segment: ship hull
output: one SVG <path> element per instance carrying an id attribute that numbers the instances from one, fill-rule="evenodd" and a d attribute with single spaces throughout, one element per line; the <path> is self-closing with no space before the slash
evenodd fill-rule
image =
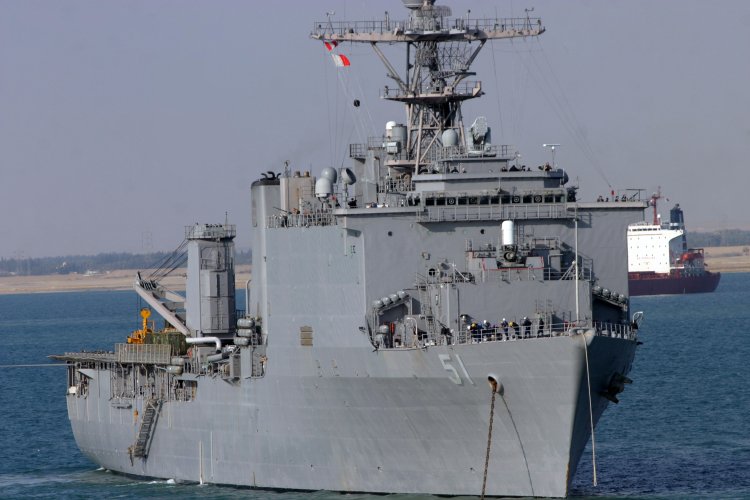
<path id="1" fill-rule="evenodd" d="M 694 293 L 708 293 L 716 290 L 722 274 L 707 272 L 698 276 L 681 276 L 652 273 L 629 273 L 629 292 L 631 296 L 666 295 Z"/>
<path id="2" fill-rule="evenodd" d="M 133 398 L 126 407 L 122 398 L 112 398 L 109 369 L 98 370 L 91 380 L 87 396 L 67 395 L 68 411 L 77 445 L 92 461 L 108 469 L 128 475 L 265 488 L 389 493 L 480 494 L 483 478 L 492 392 L 486 379 L 492 374 L 503 387 L 496 399 L 487 482 L 488 495 L 565 497 L 593 423 L 597 422 L 609 401 L 598 394 L 607 388 L 615 372 L 626 374 L 633 361 L 636 341 L 588 335 L 582 335 L 392 351 L 322 349 L 296 356 L 269 350 L 269 369 L 263 378 L 242 378 L 237 384 L 213 377 L 200 377 L 196 400 L 187 402 L 165 401 L 158 418 L 148 457 L 131 459 L 127 451 L 136 438 L 144 403 L 143 398 Z M 589 411 L 589 376 L 592 396 Z"/>

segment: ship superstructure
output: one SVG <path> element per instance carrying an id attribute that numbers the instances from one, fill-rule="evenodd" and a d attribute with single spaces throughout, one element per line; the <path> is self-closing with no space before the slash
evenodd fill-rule
<path id="1" fill-rule="evenodd" d="M 670 211 L 669 221 L 663 223 L 657 211 L 657 203 L 661 196 L 660 192 L 654 194 L 651 199 L 653 210 L 653 220 L 631 224 L 628 228 L 628 255 L 629 291 L 631 296 L 646 295 L 695 293 L 711 292 L 715 290 L 720 280 L 720 274 L 708 271 L 704 258 L 703 248 L 689 248 L 687 244 L 684 214 L 678 203 Z"/>
<path id="2" fill-rule="evenodd" d="M 169 324 L 162 332 L 148 327 L 145 311 L 142 329 L 110 353 L 68 353 L 57 357 L 69 362 L 67 404 L 76 442 L 87 456 L 107 469 L 138 476 L 282 489 L 565 497 L 581 455 L 604 409 L 624 389 L 637 346 L 637 322 L 629 309 L 625 228 L 641 216 L 645 202 L 582 202 L 557 164 L 530 169 L 518 164 L 515 147 L 494 143 L 486 117 L 463 121 L 461 102 L 483 95 L 481 82 L 469 81 L 471 65 L 488 40 L 536 36 L 544 32 L 540 19 L 451 18 L 449 9 L 429 1 L 404 0 L 410 16 L 405 21 L 315 22 L 311 38 L 336 46 L 347 42 L 371 44 L 392 81 L 381 97 L 405 104 L 406 122 L 389 122 L 381 135 L 349 147 L 351 167 L 322 169 L 319 176 L 299 171 L 265 174 L 251 186 L 253 267 L 244 311 L 234 312 L 233 225 L 194 225 L 186 230 L 188 282 L 186 297 L 164 289 L 156 277 L 137 279 L 136 290 Z M 404 45 L 407 69 L 401 75 L 378 47 L 383 43 Z"/>

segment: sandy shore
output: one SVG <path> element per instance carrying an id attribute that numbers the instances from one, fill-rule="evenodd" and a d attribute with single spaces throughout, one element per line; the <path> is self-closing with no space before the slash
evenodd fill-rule
<path id="1" fill-rule="evenodd" d="M 750 272 L 750 245 L 744 245 L 742 246 L 714 247 L 707 247 L 704 249 L 705 261 L 707 263 L 709 270 L 716 272 L 724 272 L 728 273 L 735 272 Z"/>
<path id="2" fill-rule="evenodd" d="M 131 290 L 136 276 L 136 270 L 118 270 L 105 273 L 89 275 L 80 274 L 27 276 L 16 276 L 0 277 L 0 294 L 11 294 L 53 292 L 117 290 Z M 185 289 L 185 269 L 180 269 L 161 281 L 164 286 L 172 290 L 180 291 Z M 250 276 L 250 265 L 237 266 L 236 284 L 238 288 L 243 287 Z M 143 277 L 149 276 L 150 271 L 141 271 Z"/>
<path id="3" fill-rule="evenodd" d="M 28 293 L 109 290 L 131 290 L 135 278 L 136 270 L 119 270 L 101 274 L 87 275 L 78 274 L 60 275 L 30 276 L 14 276 L 0 277 L 0 295 Z M 738 272 L 750 272 L 750 245 L 746 246 L 720 247 L 705 247 L 705 259 L 711 271 L 727 273 Z M 181 269 L 162 281 L 165 286 L 173 290 L 184 290 L 185 284 L 185 270 Z M 250 276 L 250 265 L 244 265 L 237 268 L 238 273 L 236 278 L 237 288 L 243 287 Z M 142 271 L 142 276 L 148 276 L 149 271 Z"/>

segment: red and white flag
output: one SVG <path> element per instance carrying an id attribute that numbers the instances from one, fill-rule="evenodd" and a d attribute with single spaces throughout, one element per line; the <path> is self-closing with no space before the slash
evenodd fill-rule
<path id="1" fill-rule="evenodd" d="M 331 54 L 331 56 L 334 62 L 337 67 L 346 67 L 350 66 L 350 62 L 349 60 L 345 55 L 341 54 Z"/>

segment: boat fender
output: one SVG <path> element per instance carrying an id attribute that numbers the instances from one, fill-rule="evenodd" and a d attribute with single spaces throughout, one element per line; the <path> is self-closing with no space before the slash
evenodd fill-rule
<path id="1" fill-rule="evenodd" d="M 246 337 L 235 337 L 234 340 L 234 344 L 238 346 L 246 346 L 250 345 L 250 339 Z"/>
<path id="2" fill-rule="evenodd" d="M 253 329 L 247 328 L 239 328 L 241 329 L 237 329 L 237 333 L 236 333 L 238 337 L 250 337 L 253 335 L 254 331 Z"/>

